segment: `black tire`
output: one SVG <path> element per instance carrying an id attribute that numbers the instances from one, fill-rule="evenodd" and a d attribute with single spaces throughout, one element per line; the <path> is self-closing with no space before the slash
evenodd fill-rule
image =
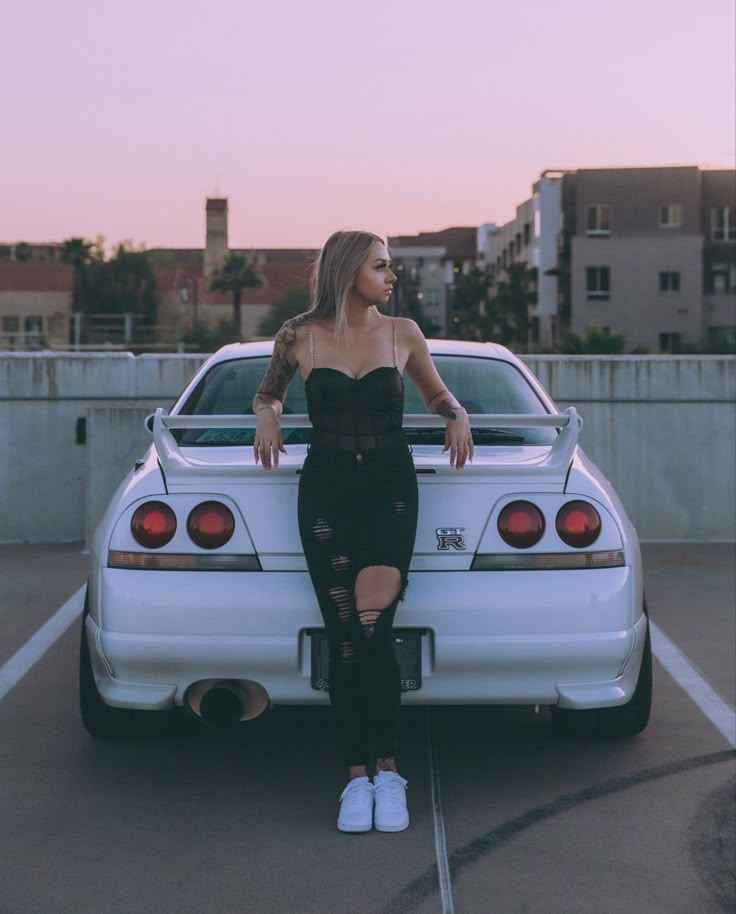
<path id="1" fill-rule="evenodd" d="M 652 660 L 648 615 L 643 657 L 635 691 L 630 700 L 624 705 L 608 708 L 585 710 L 575 710 L 552 707 L 553 720 L 562 731 L 572 735 L 614 737 L 627 737 L 632 736 L 644 730 L 648 723 L 650 715 L 652 698 Z"/>
<path id="2" fill-rule="evenodd" d="M 97 689 L 92 668 L 85 627 L 86 619 L 89 613 L 88 594 L 86 592 L 82 624 L 79 659 L 79 700 L 82 723 L 89 734 L 97 738 L 114 738 L 134 735 L 136 731 L 136 716 L 133 710 L 111 707 L 103 702 Z"/>

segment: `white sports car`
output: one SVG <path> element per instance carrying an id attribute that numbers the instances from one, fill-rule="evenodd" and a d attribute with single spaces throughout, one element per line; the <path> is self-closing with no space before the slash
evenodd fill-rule
<path id="1" fill-rule="evenodd" d="M 443 453 L 444 419 L 428 415 L 414 386 L 407 379 L 405 424 L 419 483 L 419 518 L 408 591 L 397 612 L 395 638 L 406 704 L 488 703 L 551 706 L 558 722 L 579 732 L 630 735 L 646 727 L 651 703 L 651 654 L 638 537 L 612 487 L 577 445 L 580 420 L 573 407 L 561 413 L 531 372 L 508 349 L 490 344 L 429 340 L 430 350 L 443 380 L 469 412 L 475 443 L 474 462 L 458 473 Z M 303 385 L 298 373 L 290 387 L 282 419 L 287 454 L 270 474 L 254 463 L 252 399 L 271 357 L 272 342 L 227 345 L 205 361 L 168 414 L 160 409 L 148 421 L 153 445 L 118 488 L 95 534 L 83 623 L 80 657 L 80 696 L 83 724 L 97 737 L 127 732 L 137 709 L 162 710 L 183 706 L 205 721 L 231 724 L 252 719 L 273 705 L 327 703 L 327 642 L 300 543 L 297 521 L 297 487 L 310 436 Z"/>

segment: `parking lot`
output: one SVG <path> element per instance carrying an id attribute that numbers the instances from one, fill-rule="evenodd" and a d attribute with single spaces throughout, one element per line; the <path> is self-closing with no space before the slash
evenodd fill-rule
<path id="1" fill-rule="evenodd" d="M 179 717 L 149 726 L 135 739 L 96 742 L 84 732 L 78 716 L 76 682 L 82 585 L 87 573 L 81 544 L 0 546 L 0 914 L 220 914 L 286 912 L 432 912 L 577 914 L 733 912 L 734 902 L 734 771 L 733 707 L 736 690 L 733 545 L 644 545 L 647 602 L 655 627 L 655 693 L 651 723 L 640 736 L 622 741 L 567 737 L 557 733 L 545 709 L 492 707 L 404 708 L 400 769 L 409 782 L 410 830 L 399 834 L 343 835 L 334 826 L 343 778 L 329 708 L 279 708 L 231 736 L 218 735 Z"/>

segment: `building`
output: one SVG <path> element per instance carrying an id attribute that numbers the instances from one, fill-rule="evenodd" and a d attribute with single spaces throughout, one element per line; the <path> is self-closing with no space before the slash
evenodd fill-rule
<path id="1" fill-rule="evenodd" d="M 159 286 L 160 298 L 158 313 L 159 335 L 164 342 L 175 342 L 185 327 L 198 323 L 214 326 L 220 321 L 233 318 L 232 294 L 209 291 L 212 278 L 230 253 L 241 253 L 254 263 L 263 282 L 261 288 L 243 288 L 241 299 L 241 335 L 246 339 L 257 338 L 261 321 L 268 315 L 273 301 L 292 286 L 307 288 L 312 265 L 319 251 L 312 249 L 230 249 L 228 245 L 228 202 L 226 198 L 209 198 L 206 204 L 205 249 L 151 249 L 147 253 L 153 263 Z"/>
<path id="2" fill-rule="evenodd" d="M 563 224 L 561 200 L 563 172 L 550 170 L 544 172 L 533 186 L 533 196 L 517 207 L 515 218 L 499 228 L 492 226 L 487 234 L 484 255 L 491 281 L 491 296 L 498 283 L 507 279 L 509 265 L 519 263 L 535 270 L 536 303 L 529 308 L 530 344 L 555 349 L 559 340 L 558 300 L 559 296 L 557 269 L 558 238 Z"/>
<path id="3" fill-rule="evenodd" d="M 393 313 L 417 319 L 423 324 L 425 330 L 435 336 L 447 336 L 450 329 L 450 307 L 452 290 L 455 278 L 460 273 L 465 273 L 474 266 L 478 258 L 478 229 L 474 227 L 452 227 L 436 232 L 423 232 L 413 236 L 396 236 L 388 238 L 388 244 L 396 269 L 397 281 L 392 302 Z"/>
<path id="4" fill-rule="evenodd" d="M 64 346 L 69 342 L 74 282 L 74 271 L 72 267 L 61 263 L 35 261 L 31 260 L 22 262 L 0 261 L 0 350 L 29 349 Z"/>
<path id="5" fill-rule="evenodd" d="M 689 348 L 736 346 L 736 170 L 704 170 L 694 166 L 676 167 L 618 168 L 544 172 L 534 186 L 532 198 L 518 207 L 516 218 L 488 236 L 487 257 L 494 283 L 504 280 L 510 263 L 521 262 L 537 269 L 537 304 L 530 307 L 531 343 L 553 349 L 568 332 L 583 336 L 590 325 L 597 325 L 624 336 L 626 348 L 668 352 Z"/>

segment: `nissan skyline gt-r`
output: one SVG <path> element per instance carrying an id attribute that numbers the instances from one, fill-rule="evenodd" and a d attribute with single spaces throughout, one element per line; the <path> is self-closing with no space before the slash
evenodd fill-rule
<path id="1" fill-rule="evenodd" d="M 413 384 L 407 378 L 404 424 L 420 486 L 418 526 L 408 588 L 396 616 L 395 642 L 405 704 L 509 704 L 550 706 L 556 720 L 571 731 L 625 736 L 639 732 L 648 724 L 652 683 L 651 651 L 638 537 L 611 485 L 577 444 L 581 420 L 572 406 L 561 413 L 534 375 L 509 350 L 494 344 L 430 340 L 429 347 L 441 377 L 468 411 L 475 443 L 474 460 L 459 473 L 442 452 L 445 420 L 427 413 Z M 92 545 L 80 651 L 80 698 L 83 723 L 94 736 L 128 733 L 139 710 L 162 711 L 184 707 L 204 721 L 231 726 L 251 719 L 273 706 L 328 703 L 327 639 L 301 547 L 297 519 L 297 488 L 311 433 L 302 378 L 297 374 L 288 391 L 281 420 L 287 453 L 270 473 L 254 462 L 252 399 L 270 361 L 272 341 L 227 345 L 204 362 L 169 412 L 159 409 L 146 421 L 154 441 L 120 485 L 96 531 Z"/>

